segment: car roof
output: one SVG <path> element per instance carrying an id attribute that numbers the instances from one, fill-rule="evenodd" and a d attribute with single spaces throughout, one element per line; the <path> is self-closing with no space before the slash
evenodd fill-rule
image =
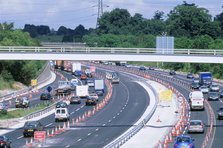
<path id="1" fill-rule="evenodd" d="M 190 135 L 186 135 L 182 134 L 182 135 L 177 136 L 180 137 L 186 137 L 191 138 Z"/>
<path id="2" fill-rule="evenodd" d="M 190 122 L 204 122 L 201 120 L 190 120 Z"/>

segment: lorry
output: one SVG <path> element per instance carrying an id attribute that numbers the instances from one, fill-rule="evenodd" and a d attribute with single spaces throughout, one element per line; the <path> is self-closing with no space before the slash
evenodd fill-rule
<path id="1" fill-rule="evenodd" d="M 72 70 L 72 65 L 71 61 L 67 61 L 67 60 L 63 62 L 61 63 L 63 63 L 63 67 L 64 71 L 71 72 Z"/>
<path id="2" fill-rule="evenodd" d="M 100 90 L 104 91 L 104 80 L 102 79 L 95 79 L 94 81 L 95 85 L 94 83 L 95 91 Z"/>
<path id="3" fill-rule="evenodd" d="M 56 60 L 55 69 L 61 69 L 62 64 L 62 60 Z"/>
<path id="4" fill-rule="evenodd" d="M 207 85 L 209 87 L 212 83 L 212 73 L 210 72 L 200 72 L 199 75 L 199 84 L 202 85 Z"/>
<path id="5" fill-rule="evenodd" d="M 55 95 L 70 95 L 71 93 L 72 88 L 71 87 L 71 82 L 69 81 L 58 81 L 58 87 L 59 88 L 55 89 Z"/>
<path id="6" fill-rule="evenodd" d="M 77 86 L 76 87 L 76 96 L 79 96 L 81 98 L 85 98 L 89 96 L 88 87 L 88 85 L 79 85 Z"/>
<path id="7" fill-rule="evenodd" d="M 192 110 L 196 110 L 194 109 L 199 110 L 204 110 L 204 97 L 202 92 L 200 91 L 194 91 L 190 93 L 189 96 L 190 109 Z"/>
<path id="8" fill-rule="evenodd" d="M 72 74 L 74 74 L 76 76 L 81 76 L 82 73 L 81 68 L 81 63 L 75 62 L 76 63 L 72 63 Z"/>

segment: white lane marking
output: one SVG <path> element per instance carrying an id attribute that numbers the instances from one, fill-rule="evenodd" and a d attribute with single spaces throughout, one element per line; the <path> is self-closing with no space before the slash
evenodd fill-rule
<path id="1" fill-rule="evenodd" d="M 120 114 L 121 113 L 117 113 L 118 117 Z"/>
<path id="2" fill-rule="evenodd" d="M 66 148 L 69 148 L 70 146 L 71 145 L 67 145 Z"/>
<path id="3" fill-rule="evenodd" d="M 115 119 L 116 117 L 117 116 L 112 117 Z"/>
<path id="4" fill-rule="evenodd" d="M 16 139 L 20 139 L 24 136 L 21 136 Z"/>
<path id="5" fill-rule="evenodd" d="M 122 110 L 119 111 L 122 112 Z"/>
<path id="6" fill-rule="evenodd" d="M 105 124 L 101 125 L 103 126 L 107 125 Z"/>
<path id="7" fill-rule="evenodd" d="M 79 111 L 81 109 L 79 108 L 74 111 Z"/>
<path id="8" fill-rule="evenodd" d="M 92 133 L 88 133 L 88 136 L 92 135 L 90 134 Z"/>
<path id="9" fill-rule="evenodd" d="M 124 110 L 125 108 L 126 107 L 121 108 Z"/>
<path id="10" fill-rule="evenodd" d="M 99 129 L 98 128 L 94 131 L 98 131 Z"/>
<path id="11" fill-rule="evenodd" d="M 45 126 L 46 127 L 47 127 L 53 124 L 54 123 L 51 123 Z"/>
<path id="12" fill-rule="evenodd" d="M 71 115 L 75 113 L 73 112 L 70 113 Z"/>
<path id="13" fill-rule="evenodd" d="M 111 122 L 111 120 L 107 121 L 110 122 Z"/>
<path id="14" fill-rule="evenodd" d="M 78 142 L 82 140 L 83 139 L 79 139 L 77 140 Z"/>
<path id="15" fill-rule="evenodd" d="M 83 105 L 79 108 L 83 108 L 85 106 Z"/>

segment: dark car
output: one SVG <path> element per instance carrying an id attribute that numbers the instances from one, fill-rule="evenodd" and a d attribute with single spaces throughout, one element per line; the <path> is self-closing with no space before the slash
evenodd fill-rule
<path id="1" fill-rule="evenodd" d="M 73 74 L 76 76 L 81 76 L 83 72 L 81 71 L 75 71 Z"/>
<path id="2" fill-rule="evenodd" d="M 218 109 L 217 113 L 218 117 L 219 120 L 223 118 L 223 106 L 222 106 Z"/>
<path id="3" fill-rule="evenodd" d="M 199 89 L 200 86 L 199 83 L 192 82 L 191 84 L 191 88 L 194 89 Z"/>
<path id="4" fill-rule="evenodd" d="M 208 100 L 216 101 L 219 100 L 219 93 L 217 92 L 209 92 L 208 95 Z"/>
<path id="5" fill-rule="evenodd" d="M 139 70 L 144 71 L 147 69 L 143 66 L 140 66 Z"/>
<path id="6" fill-rule="evenodd" d="M 95 93 L 99 96 L 103 96 L 104 92 L 103 90 L 96 90 Z"/>
<path id="7" fill-rule="evenodd" d="M 70 99 L 70 104 L 81 104 L 81 101 L 79 96 L 72 96 Z"/>
<path id="8" fill-rule="evenodd" d="M 199 78 L 193 78 L 192 82 L 195 83 L 199 83 Z"/>
<path id="9" fill-rule="evenodd" d="M 62 101 L 61 101 L 56 104 L 56 108 L 67 108 L 68 107 L 67 103 L 66 103 Z"/>
<path id="10" fill-rule="evenodd" d="M 177 137 L 174 144 L 174 148 L 195 148 L 195 145 L 193 141 L 195 140 L 193 139 L 188 135 L 181 135 Z"/>
<path id="11" fill-rule="evenodd" d="M 192 73 L 188 73 L 187 76 L 188 79 L 193 79 L 194 77 Z"/>
<path id="12" fill-rule="evenodd" d="M 15 103 L 15 107 L 18 108 L 28 108 L 30 103 L 29 99 L 26 97 L 22 97 L 24 98 L 16 98 Z"/>
<path id="13" fill-rule="evenodd" d="M 4 104 L 6 103 L 0 102 L 0 112 L 5 113 L 7 113 L 7 106 Z"/>
<path id="14" fill-rule="evenodd" d="M 176 75 L 176 72 L 174 70 L 170 70 L 169 75 Z"/>
<path id="15" fill-rule="evenodd" d="M 83 73 L 82 75 L 81 73 L 80 79 L 82 80 L 86 80 L 87 79 L 87 75 Z"/>
<path id="16" fill-rule="evenodd" d="M 40 100 L 51 100 L 52 99 L 52 95 L 49 93 L 42 93 L 40 96 Z"/>
<path id="17" fill-rule="evenodd" d="M 85 103 L 87 104 L 85 105 L 96 105 L 97 103 L 97 101 L 94 97 L 90 97 L 88 96 Z"/>
<path id="18" fill-rule="evenodd" d="M 219 93 L 220 98 L 223 98 L 223 91 L 222 89 Z"/>
<path id="19" fill-rule="evenodd" d="M 5 136 L 3 135 L 1 136 L 0 137 L 0 147 L 5 148 L 10 148 L 11 146 L 11 140 Z"/>
<path id="20" fill-rule="evenodd" d="M 155 68 L 153 67 L 148 67 L 148 70 L 155 70 Z"/>
<path id="21" fill-rule="evenodd" d="M 37 131 L 43 131 L 43 125 L 39 122 L 41 121 L 28 121 L 26 122 L 25 122 L 23 130 L 23 133 L 24 137 L 30 136 L 34 136 L 34 132 Z"/>

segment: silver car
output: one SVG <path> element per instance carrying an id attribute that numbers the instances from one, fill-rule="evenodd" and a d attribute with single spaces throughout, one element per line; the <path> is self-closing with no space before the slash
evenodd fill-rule
<path id="1" fill-rule="evenodd" d="M 200 120 L 191 120 L 188 126 L 188 133 L 204 133 L 204 123 Z"/>
<path id="2" fill-rule="evenodd" d="M 217 93 L 220 89 L 219 85 L 215 84 L 213 84 L 210 86 L 210 90 L 213 91 L 217 91 Z"/>
<path id="3" fill-rule="evenodd" d="M 208 93 L 209 92 L 209 88 L 206 86 L 200 86 L 199 89 L 202 93 Z"/>

